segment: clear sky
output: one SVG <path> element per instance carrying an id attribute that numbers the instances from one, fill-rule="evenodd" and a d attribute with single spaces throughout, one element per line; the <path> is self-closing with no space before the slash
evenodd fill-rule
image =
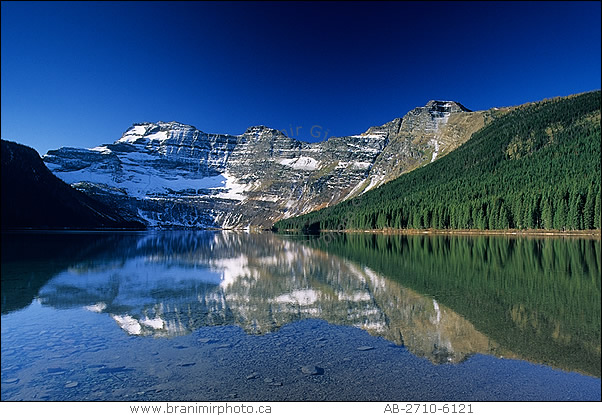
<path id="1" fill-rule="evenodd" d="M 292 2 L 227 3 L 183 2 L 1 2 L 1 137 L 31 146 L 43 154 L 49 149 L 65 146 L 90 147 L 117 140 L 132 123 L 147 121 L 180 121 L 206 132 L 241 134 L 251 125 L 265 125 L 282 130 L 293 128 L 293 137 L 308 141 L 360 133 L 374 125 L 381 125 L 432 99 L 455 100 L 474 110 L 520 104 L 541 99 L 600 89 L 601 67 L 601 2 L 468 2 L 334 3 Z"/>

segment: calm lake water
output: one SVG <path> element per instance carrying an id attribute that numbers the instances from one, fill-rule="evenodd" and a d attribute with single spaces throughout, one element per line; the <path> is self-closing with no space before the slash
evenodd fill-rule
<path id="1" fill-rule="evenodd" d="M 446 401 L 479 400 L 600 400 L 601 348 L 600 240 L 481 237 L 350 235 L 326 234 L 319 238 L 226 232 L 169 231 L 132 233 L 82 232 L 13 233 L 2 234 L 1 400 L 251 401 L 278 400 Z"/>

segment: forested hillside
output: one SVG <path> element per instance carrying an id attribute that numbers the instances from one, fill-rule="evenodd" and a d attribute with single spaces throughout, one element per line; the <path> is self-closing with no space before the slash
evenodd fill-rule
<path id="1" fill-rule="evenodd" d="M 600 229 L 601 167 L 601 92 L 593 92 L 523 105 L 494 121 L 476 133 L 463 145 L 446 156 L 359 197 L 306 215 L 277 222 L 273 228 L 315 231 L 326 229 L 480 229 L 544 229 L 567 230 Z"/>

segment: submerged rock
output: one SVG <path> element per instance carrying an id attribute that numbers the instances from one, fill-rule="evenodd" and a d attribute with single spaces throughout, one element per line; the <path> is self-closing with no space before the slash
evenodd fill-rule
<path id="1" fill-rule="evenodd" d="M 114 373 L 123 372 L 128 370 L 130 369 L 126 369 L 125 366 L 122 366 L 118 367 L 114 367 L 110 368 L 110 367 L 98 369 L 98 373 Z"/>
<path id="2" fill-rule="evenodd" d="M 300 369 L 304 374 L 311 375 L 320 375 L 324 374 L 324 369 L 316 366 L 310 365 L 308 366 L 304 366 Z"/>
<path id="3" fill-rule="evenodd" d="M 48 368 L 47 371 L 50 374 L 64 374 L 66 371 L 66 369 L 59 367 L 50 367 L 52 368 Z"/>
<path id="4" fill-rule="evenodd" d="M 214 347 L 218 349 L 227 348 L 231 348 L 232 346 L 233 345 L 229 343 L 225 343 L 223 344 L 219 344 Z"/>

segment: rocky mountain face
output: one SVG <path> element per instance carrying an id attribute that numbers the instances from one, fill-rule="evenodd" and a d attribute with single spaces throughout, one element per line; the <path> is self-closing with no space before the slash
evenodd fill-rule
<path id="1" fill-rule="evenodd" d="M 270 227 L 275 221 L 332 205 L 376 187 L 406 172 L 435 160 L 464 142 L 487 122 L 489 111 L 472 112 L 453 101 L 429 101 L 425 106 L 414 109 L 405 116 L 378 127 L 372 127 L 362 134 L 345 137 L 333 137 L 318 143 L 307 143 L 288 137 L 280 131 L 263 126 L 251 127 L 241 135 L 207 134 L 189 125 L 174 122 L 142 123 L 133 125 L 116 142 L 89 149 L 65 148 L 50 151 L 44 157 L 44 162 L 53 173 L 68 183 L 110 206 L 126 218 L 145 221 L 150 226 L 178 226 L 202 228 L 223 228 Z"/>

